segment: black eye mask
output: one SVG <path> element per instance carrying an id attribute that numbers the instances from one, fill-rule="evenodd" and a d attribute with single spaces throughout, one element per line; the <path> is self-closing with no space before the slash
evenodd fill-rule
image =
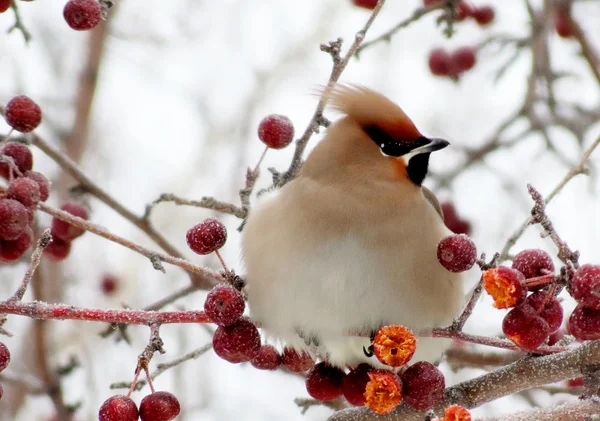
<path id="1" fill-rule="evenodd" d="M 393 139 L 389 134 L 377 127 L 366 127 L 364 130 L 367 134 L 378 146 L 381 150 L 382 153 L 388 156 L 399 157 L 408 154 L 414 149 L 425 145 L 429 142 L 427 138 L 421 137 L 411 142 L 404 142 Z"/>

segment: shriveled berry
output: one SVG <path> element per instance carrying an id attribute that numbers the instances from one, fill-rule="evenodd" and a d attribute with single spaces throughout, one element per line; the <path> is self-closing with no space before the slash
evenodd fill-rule
<path id="1" fill-rule="evenodd" d="M 314 360 L 312 358 L 307 352 L 303 351 L 299 353 L 295 350 L 293 348 L 285 347 L 282 354 L 282 363 L 285 367 L 287 369 L 292 372 L 299 373 L 309 370 L 314 364 Z"/>
<path id="2" fill-rule="evenodd" d="M 214 218 L 208 218 L 196 225 L 187 231 L 186 237 L 187 243 L 191 250 L 198 254 L 205 255 L 209 254 L 223 247 L 227 239 L 227 232 L 225 226 L 218 220 Z"/>
<path id="3" fill-rule="evenodd" d="M 228 326 L 236 322 L 241 318 L 245 308 L 245 303 L 242 295 L 238 290 L 229 285 L 216 285 L 208 294 L 204 306 L 204 310 L 207 316 L 215 323 L 221 326 Z"/>
<path id="4" fill-rule="evenodd" d="M 12 0 L 0 0 L 0 13 L 2 13 L 7 12 L 5 11 L 9 9 L 12 4 Z"/>
<path id="5" fill-rule="evenodd" d="M 438 48 L 431 51 L 428 62 L 430 71 L 437 76 L 448 76 L 453 74 L 452 63 L 451 57 L 449 53 L 443 49 Z"/>
<path id="6" fill-rule="evenodd" d="M 102 291 L 105 295 L 111 295 L 117 290 L 119 283 L 118 279 L 113 275 L 109 274 L 105 274 L 102 278 L 100 286 Z"/>
<path id="7" fill-rule="evenodd" d="M 66 4 L 63 10 L 63 15 L 65 20 L 70 27 L 75 30 L 88 30 L 97 26 L 101 19 L 101 13 L 102 15 L 101 7 L 98 1 L 94 0 L 69 0 Z"/>
<path id="8" fill-rule="evenodd" d="M 34 181 L 38 184 L 39 189 L 40 193 L 40 201 L 46 201 L 48 198 L 51 184 L 49 180 L 41 173 L 34 171 L 28 171 L 24 173 L 25 177 Z"/>
<path id="9" fill-rule="evenodd" d="M 342 386 L 342 392 L 346 400 L 353 405 L 358 406 L 365 406 L 365 395 L 366 387 L 370 379 L 368 375 L 374 368 L 368 364 L 364 363 L 359 365 L 348 373 L 343 379 Z"/>
<path id="10" fill-rule="evenodd" d="M 238 363 L 250 361 L 258 354 L 261 346 L 260 339 L 260 335 L 255 325 L 246 319 L 242 319 L 234 324 L 226 327 L 222 326 L 218 327 L 213 336 L 213 347 L 216 354 L 223 359 L 232 363 Z"/>
<path id="11" fill-rule="evenodd" d="M 4 344 L 0 342 L 0 372 L 4 370 L 8 365 L 10 361 L 10 353 L 8 349 Z"/>
<path id="12" fill-rule="evenodd" d="M 54 261 L 59 261 L 63 260 L 67 258 L 70 252 L 71 248 L 71 241 L 66 241 L 59 238 L 53 237 L 53 239 L 44 250 L 44 254 Z"/>
<path id="13" fill-rule="evenodd" d="M 365 394 L 365 405 L 378 414 L 385 414 L 389 413 L 399 404 L 402 397 L 402 385 L 400 380 L 397 375 L 392 372 L 387 370 L 375 369 L 368 373 L 369 381 L 367 384 Z"/>
<path id="14" fill-rule="evenodd" d="M 443 375 L 440 370 L 428 362 L 421 361 L 412 365 L 401 375 L 403 400 L 409 405 L 420 410 L 427 410 L 443 399 L 445 387 L 445 380 Z"/>
<path id="15" fill-rule="evenodd" d="M 42 114 L 39 106 L 27 96 L 18 96 L 11 99 L 7 104 L 5 110 L 5 117 L 9 126 L 18 131 L 25 133 L 33 131 L 41 122 Z"/>
<path id="16" fill-rule="evenodd" d="M 100 421 L 138 421 L 138 409 L 136 404 L 131 398 L 121 395 L 117 395 L 109 398 L 100 407 L 98 419 Z"/>
<path id="17" fill-rule="evenodd" d="M 470 69 L 473 68 L 476 62 L 476 49 L 469 47 L 463 47 L 454 51 L 451 55 L 451 61 L 454 68 L 459 74 Z"/>
<path id="18" fill-rule="evenodd" d="M 559 9 L 555 11 L 554 16 L 554 21 L 555 29 L 558 35 L 563 38 L 569 38 L 574 35 L 574 31 L 572 26 L 567 12 Z"/>
<path id="19" fill-rule="evenodd" d="M 596 310 L 600 310 L 600 265 L 584 264 L 576 271 L 572 279 L 570 293 L 575 300 L 584 307 Z"/>
<path id="20" fill-rule="evenodd" d="M 378 0 L 353 0 L 354 5 L 365 8 L 370 10 L 374 9 L 378 2 Z"/>
<path id="21" fill-rule="evenodd" d="M 495 14 L 494 9 L 489 6 L 485 6 L 479 7 L 473 9 L 472 16 L 476 21 L 479 25 L 484 26 L 490 24 L 494 20 Z"/>
<path id="22" fill-rule="evenodd" d="M 18 201 L 26 207 L 29 208 L 35 208 L 40 200 L 41 195 L 38 183 L 31 179 L 27 178 L 17 178 L 9 183 L 6 194 L 9 199 L 13 199 Z"/>
<path id="23" fill-rule="evenodd" d="M 457 405 L 451 405 L 445 409 L 445 413 L 443 421 L 471 421 L 472 418 L 470 412 L 465 408 L 461 406 Z"/>
<path id="24" fill-rule="evenodd" d="M 444 218 L 444 222 L 447 228 L 456 234 L 464 234 L 469 235 L 471 231 L 471 224 L 466 220 L 461 218 L 457 213 L 454 205 L 450 202 L 446 202 L 441 204 L 442 211 Z"/>
<path id="25" fill-rule="evenodd" d="M 448 270 L 452 272 L 462 272 L 470 269 L 474 264 L 477 258 L 475 245 L 469 237 L 463 234 L 456 234 L 443 238 L 438 245 L 437 253 L 438 261 Z"/>
<path id="26" fill-rule="evenodd" d="M 548 323 L 550 332 L 553 333 L 559 329 L 562 323 L 563 317 L 563 309 L 560 303 L 555 296 L 551 295 L 546 292 L 538 291 L 528 297 L 525 301 L 525 303 L 533 307 L 539 315 L 541 317 Z"/>
<path id="27" fill-rule="evenodd" d="M 398 367 L 407 363 L 412 357 L 416 349 L 416 339 L 412 331 L 401 325 L 389 325 L 379 329 L 373 341 L 373 346 L 375 354 L 379 361 L 387 365 L 394 367 Z"/>
<path id="28" fill-rule="evenodd" d="M 77 227 L 59 219 L 53 217 L 51 230 L 52 236 L 59 238 L 65 241 L 71 241 L 85 233 L 85 229 Z M 80 218 L 87 220 L 89 217 L 88 209 L 82 204 L 75 202 L 67 202 L 61 206 L 61 210 L 62 210 Z"/>
<path id="29" fill-rule="evenodd" d="M 502 328 L 505 335 L 518 346 L 525 350 L 534 351 L 546 341 L 550 333 L 550 329 L 548 324 L 530 305 L 523 303 L 510 311 L 504 318 Z"/>
<path id="30" fill-rule="evenodd" d="M 23 173 L 32 169 L 33 163 L 33 157 L 31 151 L 26 145 L 16 142 L 7 142 L 0 150 L 0 155 L 4 155 L 12 158 L 18 170 Z M 8 179 L 10 174 L 10 165 L 6 162 L 0 162 L 0 175 Z"/>
<path id="31" fill-rule="evenodd" d="M 294 135 L 294 127 L 290 119 L 286 116 L 282 115 L 273 114 L 264 118 L 260 123 L 258 129 L 258 138 L 269 147 L 275 149 L 281 149 L 287 146 L 292 142 Z"/>
<path id="32" fill-rule="evenodd" d="M 568 322 L 568 332 L 578 340 L 584 341 L 585 340 L 593 340 L 600 339 L 600 310 L 596 310 L 585 308 L 581 305 L 578 305 L 573 311 Z"/>
<path id="33" fill-rule="evenodd" d="M 274 347 L 270 345 L 263 345 L 259 350 L 257 355 L 251 360 L 251 364 L 256 368 L 262 370 L 276 370 L 281 365 L 282 361 L 282 357 Z"/>
<path id="34" fill-rule="evenodd" d="M 139 413 L 141 421 L 172 421 L 180 412 L 180 405 L 178 399 L 171 393 L 164 391 L 158 391 L 145 396 L 140 403 Z"/>
<path id="35" fill-rule="evenodd" d="M 456 12 L 455 20 L 460 22 L 473 15 L 473 10 L 472 6 L 464 1 L 459 1 L 461 2 L 457 5 Z"/>
<path id="36" fill-rule="evenodd" d="M 17 239 L 11 240 L 0 240 L 0 259 L 7 261 L 14 261 L 20 258 L 31 246 L 33 242 L 33 237 L 34 237 L 32 229 L 28 226 L 27 226 L 24 231 Z"/>
<path id="37" fill-rule="evenodd" d="M 540 249 L 526 249 L 516 254 L 513 260 L 512 268 L 518 270 L 524 275 L 526 279 L 534 278 L 542 276 L 548 273 L 554 273 L 555 268 L 551 258 L 548 253 Z M 538 286 L 532 286 L 528 288 L 534 291 L 544 287 L 544 285 L 540 285 Z"/>
<path id="38" fill-rule="evenodd" d="M 519 271 L 503 266 L 487 270 L 483 272 L 483 286 L 486 291 L 494 300 L 494 307 L 500 309 L 504 309 L 516 306 L 522 302 L 526 296 L 526 290 L 522 285 L 524 277 Z"/>
<path id="39" fill-rule="evenodd" d="M 26 207 L 19 202 L 13 199 L 0 199 L 0 239 L 9 240 L 14 240 L 20 237 L 28 225 L 28 215 Z"/>
<path id="40" fill-rule="evenodd" d="M 305 383 L 307 391 L 311 397 L 318 400 L 325 401 L 333 400 L 342 394 L 342 384 L 345 373 L 337 367 L 333 367 L 325 362 L 320 362 L 312 367 L 307 374 Z"/>

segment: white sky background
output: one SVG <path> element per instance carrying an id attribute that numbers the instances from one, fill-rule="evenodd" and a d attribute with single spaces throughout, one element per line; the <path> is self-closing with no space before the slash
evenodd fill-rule
<path id="1" fill-rule="evenodd" d="M 188 1 L 121 0 L 116 11 L 100 75 L 88 147 L 82 163 L 86 173 L 130 209 L 141 215 L 146 204 L 166 192 L 197 199 L 206 194 L 237 203 L 237 190 L 242 187 L 245 167 L 253 166 L 264 148 L 255 135 L 259 120 L 268 113 L 287 114 L 294 122 L 297 135 L 304 130 L 316 106 L 313 88 L 328 81 L 331 57 L 319 51 L 319 44 L 343 36 L 346 48 L 369 14 L 350 5 L 350 0 L 254 0 Z M 475 45 L 490 34 L 505 33 L 523 37 L 529 30 L 524 0 L 487 1 L 474 4 L 496 4 L 496 22 L 484 31 L 471 21 L 457 25 L 458 33 L 447 41 L 431 15 L 397 34 L 389 44 L 378 44 L 350 63 L 341 80 L 370 86 L 398 102 L 425 135 L 449 139 L 454 147 L 432 158 L 431 169 L 437 172 L 453 168 L 464 159 L 459 148 L 480 146 L 522 101 L 530 64 L 529 53 L 523 54 L 497 85 L 493 83 L 494 73 L 511 54 L 484 49 L 474 70 L 466 73 L 459 84 L 432 76 L 426 64 L 431 48 Z M 34 40 L 27 48 L 19 32 L 0 36 L 0 102 L 4 104 L 14 95 L 25 93 L 41 105 L 45 117 L 39 132 L 60 147 L 56 129 L 68 130 L 74 116 L 72 102 L 85 52 L 88 33 L 71 31 L 62 18 L 63 1 L 19 2 L 24 21 Z M 312 407 L 303 417 L 292 398 L 308 396 L 301 379 L 283 372 L 261 372 L 248 365 L 235 366 L 219 359 L 212 351 L 157 378 L 156 389 L 172 391 L 179 397 L 183 411 L 178 420 L 325 420 L 330 410 Z M 480 251 L 495 252 L 528 214 L 530 204 L 525 187 L 528 182 L 547 194 L 569 169 L 546 150 L 540 137 L 534 135 L 511 149 L 498 151 L 464 173 L 441 196 L 454 198 L 458 209 L 474 226 L 473 237 Z M 71 255 L 63 264 L 66 303 L 94 307 L 144 306 L 187 284 L 189 278 L 179 268 L 167 266 L 167 275 L 154 271 L 146 258 L 88 233 L 74 243 Z M 95 420 L 100 404 L 114 392 L 107 388 L 112 382 L 130 380 L 139 354 L 147 343 L 148 328 L 129 328 L 134 346 L 98 338 L 105 325 L 82 322 L 53 322 L 53 362 L 65 362 L 75 353 L 83 365 L 64 381 L 67 402 L 84 401 L 76 420 Z M 577 177 L 548 209 L 558 231 L 569 244 L 582 252 L 581 262 L 599 262 L 597 243 L 600 235 L 596 154 L 591 178 Z M 561 99 L 590 106 L 598 103 L 599 90 L 577 55 L 576 43 L 551 36 L 552 60 L 557 69 L 573 71 L 577 76 L 556 84 Z M 196 263 L 218 268 L 216 259 L 196 256 L 185 247 L 185 231 L 214 212 L 162 203 L 153 213 L 153 224 Z M 151 365 L 171 360 L 211 340 L 202 326 L 170 326 L 161 328 L 167 355 L 156 355 Z M 99 201 L 92 198 L 92 220 L 129 239 L 156 249 L 146 236 Z M 389 0 L 366 39 L 370 39 L 409 15 L 422 2 Z M 467 327 L 469 333 L 500 334 L 503 312 L 491 309 L 491 300 L 484 299 Z M 26 319 L 11 317 L 7 326 L 16 336 L 5 341 L 14 357 L 7 371 L 16 376 L 25 370 L 18 357 L 24 345 L 21 334 L 31 325 Z M 592 33 L 600 17 L 600 3 L 583 1 L 574 11 L 596 45 L 600 45 L 600 32 Z M 31 397 L 15 421 L 46 420 L 53 412 L 47 397 Z M 230 234 L 222 253 L 229 265 L 239 269 L 237 219 L 222 217 Z M 553 142 L 569 162 L 577 162 L 583 149 L 565 131 L 553 130 Z M 529 407 L 523 398 L 511 396 L 474 412 L 479 415 L 497 415 Z M 7 297 L 16 286 L 26 265 L 1 266 L 0 293 Z M 269 185 L 268 166 L 286 169 L 294 148 L 268 152 L 260 185 Z M 117 296 L 108 300 L 99 291 L 100 278 L 105 271 L 118 275 L 124 284 Z M 514 250 L 535 246 L 554 252 L 551 242 L 540 239 L 533 227 Z M 35 149 L 35 169 L 55 179 L 59 168 Z M 168 308 L 201 309 L 204 293 L 197 293 Z M 482 373 L 468 369 L 456 375 L 444 368 L 448 385 Z M 0 16 L 0 32 L 13 24 L 11 11 Z M 552 402 L 545 394 L 534 395 L 541 405 Z M 588 146 L 600 130 L 599 124 L 585 141 Z M 146 389 L 133 395 L 138 404 Z M 470 281 L 474 282 L 478 274 L 474 268 Z M 51 193 L 50 204 L 59 206 Z"/>

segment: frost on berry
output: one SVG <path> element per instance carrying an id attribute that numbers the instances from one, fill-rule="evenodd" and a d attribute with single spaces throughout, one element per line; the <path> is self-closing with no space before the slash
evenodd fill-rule
<path id="1" fill-rule="evenodd" d="M 467 236 L 463 234 L 456 234 L 443 238 L 438 245 L 437 254 L 438 260 L 443 267 L 452 272 L 462 272 L 470 269 L 474 264 L 476 260 L 476 247 L 472 240 Z"/>
<path id="2" fill-rule="evenodd" d="M 131 398 L 121 395 L 117 395 L 109 398 L 104 402 L 100 408 L 98 418 L 99 421 L 138 421 L 138 408 Z"/>
<path id="3" fill-rule="evenodd" d="M 401 325 L 391 325 L 380 328 L 375 337 L 373 344 L 375 354 L 381 363 L 394 367 L 398 367 L 407 363 L 412 357 L 416 349 L 416 339 L 412 331 Z"/>
<path id="4" fill-rule="evenodd" d="M 85 229 L 77 227 L 59 219 L 53 217 L 51 231 L 52 236 L 65 241 L 70 241 L 82 235 L 85 231 Z M 61 206 L 61 210 L 62 210 L 80 218 L 87 220 L 89 217 L 88 209 L 82 204 L 75 202 L 67 202 Z"/>
<path id="5" fill-rule="evenodd" d="M 469 47 L 463 47 L 458 49 L 451 54 L 451 61 L 455 70 L 459 73 L 464 72 L 473 68 L 476 63 L 476 49 Z"/>
<path id="6" fill-rule="evenodd" d="M 404 401 L 415 409 L 424 410 L 428 409 L 443 399 L 445 387 L 445 380 L 443 375 L 440 370 L 428 362 L 421 361 L 414 364 L 407 369 L 401 376 L 402 386 L 402 393 Z"/>
<path id="7" fill-rule="evenodd" d="M 261 346 L 260 339 L 260 335 L 255 325 L 246 319 L 242 319 L 232 325 L 225 327 L 220 325 L 213 336 L 213 347 L 216 354 L 223 359 L 232 363 L 238 363 L 250 361 L 258 354 Z"/>
<path id="8" fill-rule="evenodd" d="M 444 218 L 444 222 L 447 228 L 456 234 L 464 234 L 469 235 L 471 231 L 471 224 L 466 220 L 461 218 L 457 213 L 454 205 L 450 202 L 446 202 L 441 204 L 442 212 Z"/>
<path id="9" fill-rule="evenodd" d="M 282 357 L 274 347 L 270 345 L 262 345 L 257 354 L 251 361 L 252 366 L 258 369 L 263 370 L 276 370 L 281 365 L 282 361 Z"/>
<path id="10" fill-rule="evenodd" d="M 438 48 L 431 51 L 428 63 L 431 73 L 437 76 L 448 76 L 453 74 L 452 63 L 451 57 L 449 53 L 443 49 Z"/>
<path id="11" fill-rule="evenodd" d="M 294 135 L 294 128 L 292 122 L 287 116 L 281 115 L 273 114 L 264 118 L 260 123 L 258 129 L 258 136 L 260 140 L 270 148 L 275 149 L 281 149 L 287 146 L 292 142 Z"/>
<path id="12" fill-rule="evenodd" d="M 568 322 L 568 332 L 578 340 L 584 341 L 585 340 L 593 340 L 600 339 L 600 310 L 596 310 L 585 308 L 579 304 L 573 311 Z"/>
<path id="13" fill-rule="evenodd" d="M 0 342 L 0 372 L 4 370 L 8 365 L 10 361 L 10 353 L 8 349 L 4 344 Z"/>
<path id="14" fill-rule="evenodd" d="M 9 240 L 14 240 L 20 237 L 27 227 L 28 225 L 29 219 L 26 207 L 19 202 L 13 199 L 0 199 L 0 239 Z"/>
<path id="15" fill-rule="evenodd" d="M 572 296 L 578 303 L 584 307 L 596 310 L 600 310 L 600 265 L 584 264 L 575 273 L 571 282 L 570 292 Z"/>
<path id="16" fill-rule="evenodd" d="M 368 375 L 374 368 L 368 364 L 362 363 L 348 373 L 344 378 L 342 384 L 342 392 L 346 400 L 353 405 L 358 406 L 365 406 L 365 393 L 367 384 L 370 379 Z"/>
<path id="17" fill-rule="evenodd" d="M 369 379 L 364 396 L 365 396 L 365 405 L 378 414 L 386 414 L 391 412 L 400 402 L 402 398 L 402 389 L 401 382 L 397 375 L 390 371 L 386 370 L 377 369 L 368 373 Z"/>
<path id="18" fill-rule="evenodd" d="M 2 13 L 6 12 L 11 5 L 13 0 L 0 0 L 0 13 Z M 1 398 L 1 394 L 0 396 Z"/>
<path id="19" fill-rule="evenodd" d="M 342 383 L 345 376 L 345 372 L 336 367 L 333 367 L 325 362 L 320 362 L 312 367 L 307 373 L 305 383 L 307 391 L 311 397 L 318 400 L 325 401 L 329 401 L 339 397 L 342 393 Z"/>
<path id="20" fill-rule="evenodd" d="M 522 273 L 525 277 L 527 279 L 539 277 L 550 273 L 554 273 L 555 267 L 549 254 L 540 249 L 526 249 L 516 254 L 513 260 L 512 267 Z M 544 287 L 544 285 L 540 285 L 538 286 L 532 286 L 528 288 L 534 291 Z"/>
<path id="21" fill-rule="evenodd" d="M 33 165 L 33 157 L 31 151 L 26 145 L 16 142 L 7 142 L 0 150 L 0 154 L 5 156 L 2 158 L 8 157 L 12 158 L 18 170 L 23 173 L 32 169 Z M 10 178 L 10 165 L 6 162 L 0 162 L 0 175 L 7 179 Z"/>
<path id="22" fill-rule="evenodd" d="M 359 7 L 362 7 L 371 10 L 373 10 L 377 4 L 378 0 L 353 0 L 353 4 Z"/>
<path id="23" fill-rule="evenodd" d="M 529 305 L 548 323 L 550 332 L 553 333 L 559 329 L 562 323 L 563 317 L 563 309 L 560 303 L 556 298 L 556 297 L 546 292 L 538 291 L 528 297 L 524 302 Z"/>
<path id="24" fill-rule="evenodd" d="M 187 243 L 191 250 L 198 254 L 205 255 L 209 254 L 223 247 L 227 239 L 227 232 L 225 226 L 218 220 L 214 218 L 209 218 L 198 224 L 187 231 L 186 237 Z"/>
<path id="25" fill-rule="evenodd" d="M 494 300 L 494 307 L 500 309 L 504 309 L 513 307 L 522 302 L 525 298 L 526 294 L 526 289 L 521 285 L 524 278 L 522 274 L 516 270 L 503 266 L 487 270 L 483 274 L 483 286 L 486 291 Z"/>
<path id="26" fill-rule="evenodd" d="M 285 367 L 287 369 L 292 372 L 299 373 L 304 372 L 308 370 L 314 365 L 314 361 L 311 356 L 307 352 L 303 351 L 299 353 L 294 348 L 285 347 L 282 354 L 282 363 Z"/>
<path id="27" fill-rule="evenodd" d="M 550 333 L 550 328 L 548 322 L 539 315 L 534 308 L 529 305 L 524 303 L 512 309 L 504 318 L 502 328 L 505 335 L 518 346 L 523 349 L 529 351 L 534 351 L 546 341 Z"/>
<path id="28" fill-rule="evenodd" d="M 495 14 L 494 9 L 489 6 L 485 6 L 479 7 L 473 9 L 472 16 L 476 21 L 479 25 L 484 26 L 490 24 L 494 20 Z"/>
<path id="29" fill-rule="evenodd" d="M 27 178 L 17 178 L 9 183 L 6 193 L 8 198 L 16 200 L 28 208 L 35 208 L 40 200 L 41 196 L 39 186 L 34 180 Z"/>
<path id="30" fill-rule="evenodd" d="M 172 394 L 165 391 L 158 391 L 145 396 L 142 400 L 140 404 L 139 414 L 142 421 L 172 421 L 180 412 L 180 405 L 178 399 Z"/>
<path id="31" fill-rule="evenodd" d="M 101 19 L 102 10 L 98 0 L 69 0 L 66 4 L 63 10 L 63 15 L 65 20 L 70 27 L 75 30 L 88 30 L 97 26 Z"/>
<path id="32" fill-rule="evenodd" d="M 34 171 L 28 171 L 24 173 L 25 177 L 34 181 L 38 184 L 40 195 L 40 201 L 46 201 L 48 198 L 51 184 L 49 180 L 41 173 Z"/>
<path id="33" fill-rule="evenodd" d="M 457 405 L 451 405 L 445 409 L 445 413 L 443 421 L 471 421 L 472 418 L 470 412 L 465 408 L 461 406 Z"/>
<path id="34" fill-rule="evenodd" d="M 44 254 L 54 261 L 58 261 L 63 260 L 67 258 L 70 252 L 72 242 L 59 239 L 54 237 L 48 246 L 44 250 Z"/>
<path id="35" fill-rule="evenodd" d="M 33 242 L 33 233 L 32 229 L 28 226 L 24 231 L 17 239 L 13 240 L 0 240 L 0 260 L 9 261 L 14 261 L 20 258 L 31 246 Z"/>
<path id="36" fill-rule="evenodd" d="M 245 302 L 240 292 L 236 289 L 229 285 L 216 285 L 208 294 L 204 306 L 204 311 L 211 321 L 221 326 L 228 326 L 236 322 L 241 318 L 245 308 Z"/>
<path id="37" fill-rule="evenodd" d="M 33 131 L 41 122 L 42 114 L 39 106 L 27 96 L 18 96 L 11 99 L 7 104 L 5 110 L 5 117 L 9 126 L 18 131 L 25 133 Z"/>

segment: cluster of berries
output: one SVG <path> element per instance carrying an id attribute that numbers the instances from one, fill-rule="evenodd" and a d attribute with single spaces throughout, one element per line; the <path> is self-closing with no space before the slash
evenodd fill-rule
<path id="1" fill-rule="evenodd" d="M 0 342 L 0 372 L 2 372 L 8 365 L 10 361 L 10 353 L 8 349 L 4 344 Z M 2 399 L 3 393 L 3 389 L 1 385 L 0 386 L 0 400 Z"/>
<path id="2" fill-rule="evenodd" d="M 164 391 L 158 391 L 145 396 L 141 401 L 139 409 L 135 403 L 130 397 L 122 395 L 113 396 L 107 399 L 102 405 L 99 411 L 98 421 L 136 421 L 140 419 L 143 421 L 172 421 L 180 412 L 180 405 L 178 399 L 171 393 Z"/>

